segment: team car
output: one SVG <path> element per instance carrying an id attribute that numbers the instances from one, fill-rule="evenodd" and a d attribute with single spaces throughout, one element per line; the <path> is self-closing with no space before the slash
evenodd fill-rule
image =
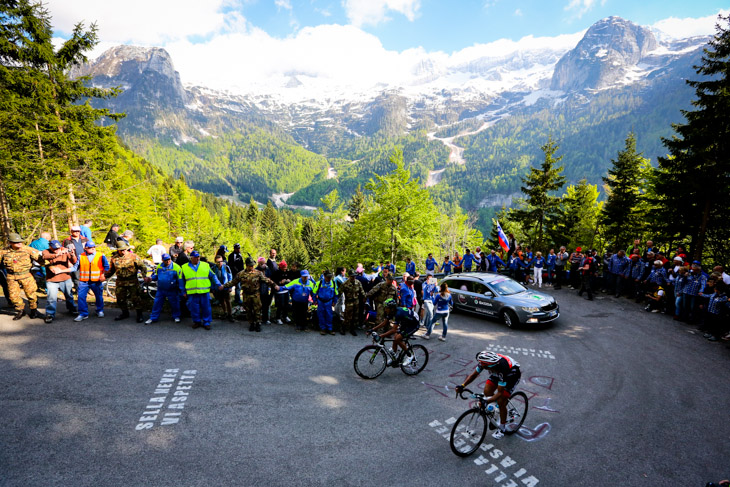
<path id="1" fill-rule="evenodd" d="M 529 289 L 507 276 L 493 273 L 464 273 L 448 275 L 441 282 L 447 283 L 456 309 L 473 312 L 502 320 L 509 327 L 514 327 L 520 324 L 536 325 L 553 321 L 559 317 L 559 306 L 553 297 L 547 294 Z"/>

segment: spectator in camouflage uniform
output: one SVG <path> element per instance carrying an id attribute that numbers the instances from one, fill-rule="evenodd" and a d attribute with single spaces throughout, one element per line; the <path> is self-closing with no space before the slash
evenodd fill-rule
<path id="1" fill-rule="evenodd" d="M 131 303 L 136 312 L 136 322 L 140 323 L 144 322 L 142 307 L 142 299 L 140 289 L 140 284 L 137 276 L 139 271 L 144 279 L 146 276 L 146 267 L 142 259 L 132 252 L 130 245 L 122 240 L 118 240 L 116 244 L 117 251 L 112 256 L 110 270 L 104 274 L 107 280 L 116 273 L 117 277 L 116 284 L 116 296 L 117 304 L 122 311 L 121 315 L 115 318 L 115 322 L 130 317 L 128 303 Z"/>
<path id="2" fill-rule="evenodd" d="M 341 325 L 341 332 L 343 335 L 348 327 L 352 336 L 357 336 L 356 327 L 359 323 L 358 314 L 360 307 L 360 302 L 364 299 L 365 295 L 362 285 L 356 278 L 356 274 L 354 270 L 350 270 L 348 279 L 344 282 L 340 288 L 340 292 L 344 295 L 345 305 L 344 318 Z"/>
<path id="3" fill-rule="evenodd" d="M 24 245 L 23 240 L 18 234 L 12 233 L 8 235 L 9 247 L 0 251 L 0 261 L 7 271 L 8 298 L 16 310 L 13 320 L 19 320 L 25 313 L 25 306 L 21 294 L 21 287 L 28 299 L 30 309 L 29 318 L 41 317 L 37 310 L 37 298 L 36 294 L 37 286 L 34 278 L 30 272 L 32 259 L 44 263 L 41 254 L 38 250 Z"/>
<path id="4" fill-rule="evenodd" d="M 234 278 L 222 287 L 228 289 L 240 283 L 243 296 L 243 304 L 246 310 L 248 320 L 250 325 L 249 331 L 261 332 L 261 314 L 262 308 L 260 294 L 261 286 L 265 284 L 279 291 L 279 286 L 270 279 L 265 276 L 261 271 L 254 269 L 255 262 L 250 256 L 245 260 L 246 269 L 237 274 Z"/>
<path id="5" fill-rule="evenodd" d="M 388 273 L 385 280 L 379 283 L 367 293 L 366 297 L 372 299 L 376 310 L 376 321 L 379 323 L 383 321 L 384 315 L 383 303 L 389 299 L 393 299 L 397 301 L 397 290 L 393 283 L 393 274 Z"/>

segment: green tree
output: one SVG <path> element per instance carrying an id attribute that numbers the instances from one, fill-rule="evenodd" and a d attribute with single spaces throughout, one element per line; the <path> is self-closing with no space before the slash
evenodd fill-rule
<path id="1" fill-rule="evenodd" d="M 685 235 L 689 237 L 694 258 L 702 259 L 708 246 L 714 258 L 726 263 L 730 244 L 730 227 L 727 223 L 727 211 L 726 196 L 730 191 L 730 76 L 730 15 L 718 17 L 715 35 L 703 52 L 702 65 L 694 67 L 700 79 L 686 82 L 695 89 L 694 110 L 682 111 L 687 123 L 672 125 L 676 135 L 662 140 L 669 151 L 668 157 L 659 157 L 656 177 L 652 178 L 656 211 L 654 215 L 668 235 L 680 238 Z"/>
<path id="2" fill-rule="evenodd" d="M 391 157 L 391 163 L 396 167 L 392 172 L 383 176 L 377 176 L 366 185 L 366 189 L 372 192 L 373 206 L 356 221 L 341 247 L 344 253 L 353 259 L 366 258 L 377 260 L 385 256 L 393 263 L 407 255 L 420 256 L 435 246 L 435 239 L 438 235 L 438 213 L 427 190 L 420 188 L 418 180 L 411 179 L 410 171 L 404 168 L 402 151 L 396 150 Z"/>
<path id="3" fill-rule="evenodd" d="M 548 233 L 554 245 L 583 246 L 591 248 L 599 246 L 599 216 L 603 204 L 598 202 L 599 194 L 597 186 L 589 184 L 584 178 L 576 185 L 569 185 L 561 199 L 561 203 L 555 219 L 555 224 L 550 226 Z"/>
<path id="4" fill-rule="evenodd" d="M 86 61 L 86 54 L 97 42 L 97 30 L 94 24 L 86 31 L 82 23 L 76 25 L 69 40 L 56 49 L 52 41 L 53 32 L 48 11 L 42 4 L 23 0 L 8 0 L 0 5 L 1 28 L 0 33 L 0 125 L 4 126 L 0 139 L 0 182 L 14 181 L 13 194 L 26 198 L 31 195 L 40 211 L 41 219 L 49 217 L 53 232 L 56 236 L 56 206 L 65 207 L 69 224 L 77 223 L 77 193 L 92 194 L 98 187 L 99 173 L 107 170 L 116 144 L 113 127 L 100 126 L 96 122 L 105 117 L 116 121 L 121 115 L 111 113 L 106 109 L 96 109 L 88 102 L 92 99 L 103 99 L 117 94 L 118 90 L 104 90 L 86 86 L 87 78 L 71 79 L 67 73 L 72 67 Z M 3 197 L 8 193 L 0 186 L 0 204 L 6 232 L 10 202 Z M 32 178 L 19 177 L 23 171 L 33 174 Z M 11 169 L 12 164 L 21 169 Z"/>
<path id="5" fill-rule="evenodd" d="M 323 245 L 322 230 L 315 219 L 311 218 L 306 218 L 303 223 L 301 234 L 301 240 L 306 251 L 307 255 L 306 261 L 302 261 L 302 264 L 307 265 L 313 262 L 318 262 L 323 252 Z"/>
<path id="6" fill-rule="evenodd" d="M 361 184 L 358 184 L 357 188 L 350 201 L 348 204 L 348 215 L 351 221 L 356 221 L 360 216 L 364 209 L 365 202 L 365 198 L 361 188 Z"/>
<path id="7" fill-rule="evenodd" d="M 268 232 L 273 230 L 276 226 L 278 222 L 278 215 L 270 199 L 263 210 L 260 217 L 260 222 L 263 229 Z"/>
<path id="8" fill-rule="evenodd" d="M 636 149 L 636 135 L 631 131 L 625 140 L 625 148 L 619 152 L 616 160 L 612 160 L 612 166 L 603 180 L 605 184 L 607 198 L 601 213 L 601 222 L 605 227 L 605 231 L 609 244 L 616 250 L 623 249 L 635 238 L 640 237 L 645 225 L 644 213 L 642 203 L 644 192 L 645 181 L 643 177 L 643 168 L 648 162 Z"/>
<path id="9" fill-rule="evenodd" d="M 555 158 L 555 154 L 559 147 L 550 137 L 547 143 L 540 148 L 544 153 L 544 159 L 540 168 L 532 167 L 527 175 L 522 178 L 521 190 L 526 196 L 521 205 L 512 213 L 513 217 L 519 221 L 528 232 L 530 239 L 536 250 L 543 250 L 543 239 L 547 223 L 554 214 L 560 203 L 560 198 L 551 194 L 561 189 L 566 182 L 566 178 L 562 176 L 563 166 L 556 166 L 563 156 Z"/>

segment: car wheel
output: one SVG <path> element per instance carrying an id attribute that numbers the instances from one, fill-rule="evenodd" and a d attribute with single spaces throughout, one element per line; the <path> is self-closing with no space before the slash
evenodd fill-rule
<path id="1" fill-rule="evenodd" d="M 519 324 L 519 320 L 515 312 L 511 310 L 505 310 L 502 315 L 502 319 L 505 324 L 510 328 L 516 328 Z"/>

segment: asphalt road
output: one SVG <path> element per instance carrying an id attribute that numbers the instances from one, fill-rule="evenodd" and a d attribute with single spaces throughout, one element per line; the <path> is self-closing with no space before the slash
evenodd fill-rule
<path id="1" fill-rule="evenodd" d="M 246 324 L 215 323 L 211 332 L 165 321 L 149 326 L 113 321 L 119 310 L 109 310 L 106 318 L 74 323 L 69 316 L 47 325 L 40 320 L 11 321 L 10 316 L 0 316 L 0 486 L 265 486 L 354 485 L 646 486 L 669 485 L 696 486 L 728 477 L 730 352 L 724 344 L 707 342 L 690 327 L 662 315 L 648 314 L 631 301 L 602 297 L 589 303 L 565 289 L 554 293 L 561 306 L 561 318 L 546 329 L 513 331 L 496 322 L 464 314 L 452 315 L 447 342 L 422 341 L 431 351 L 428 369 L 413 378 L 392 367 L 374 381 L 361 380 L 353 371 L 353 355 L 368 342 L 364 336 L 321 336 L 317 333 L 295 333 L 290 326 L 270 325 L 260 333 L 248 333 Z M 523 379 L 518 388 L 531 395 L 529 412 L 521 435 L 486 441 L 481 451 L 464 460 L 452 454 L 448 443 L 449 423 L 468 407 L 466 401 L 455 399 L 453 389 L 473 369 L 475 352 L 487 347 L 514 357 L 522 365 Z"/>

